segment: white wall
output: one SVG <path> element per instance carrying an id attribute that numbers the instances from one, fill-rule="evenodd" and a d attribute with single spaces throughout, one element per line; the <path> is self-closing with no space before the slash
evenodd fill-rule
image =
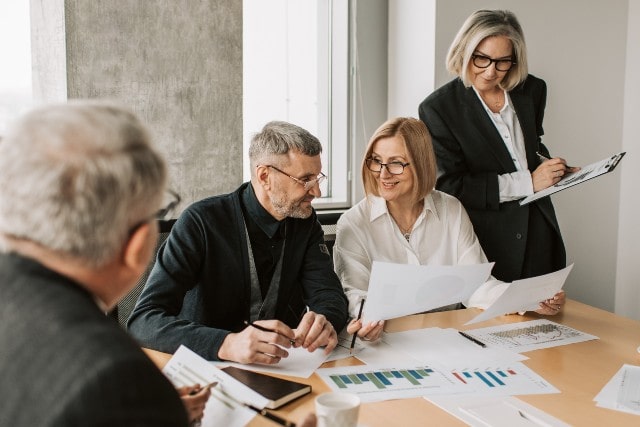
<path id="1" fill-rule="evenodd" d="M 617 250 L 617 282 L 615 300 L 615 312 L 625 316 L 640 319 L 640 264 L 638 257 L 638 247 L 640 240 L 640 228 L 637 223 L 640 216 L 640 197 L 638 197 L 638 183 L 640 183 L 640 156 L 636 154 L 640 151 L 640 122 L 639 118 L 640 104 L 640 66 L 640 2 L 630 0 L 628 14 L 628 34 L 626 56 L 626 68 L 624 100 L 623 150 L 627 151 L 623 167 L 620 172 L 621 182 L 619 228 L 619 238 Z"/>
<path id="2" fill-rule="evenodd" d="M 388 67 L 389 78 L 388 99 L 388 118 L 395 117 L 417 117 L 419 103 L 424 99 L 425 95 L 434 90 L 436 65 L 434 52 L 435 46 L 435 0 L 389 0 L 389 44 Z"/>

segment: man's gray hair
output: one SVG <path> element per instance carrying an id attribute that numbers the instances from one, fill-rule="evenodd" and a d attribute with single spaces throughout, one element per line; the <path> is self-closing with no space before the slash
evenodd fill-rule
<path id="1" fill-rule="evenodd" d="M 93 266 L 99 266 L 113 259 L 127 240 L 134 226 L 150 219 L 162 200 L 167 178 L 165 159 L 151 146 L 147 129 L 132 112 L 115 105 L 97 101 L 76 101 L 66 104 L 47 106 L 32 111 L 17 121 L 0 143 L 0 236 L 31 241 L 56 252 L 81 259 Z"/>
<path id="2" fill-rule="evenodd" d="M 308 156 L 318 156 L 322 151 L 322 147 L 320 142 L 316 137 L 306 130 L 296 125 L 282 121 L 271 121 L 264 126 L 261 131 L 253 136 L 249 149 L 249 155 L 252 172 L 252 177 L 255 173 L 256 167 L 261 164 L 271 164 L 276 163 L 277 156 L 285 155 L 290 151 L 296 151 Z"/>

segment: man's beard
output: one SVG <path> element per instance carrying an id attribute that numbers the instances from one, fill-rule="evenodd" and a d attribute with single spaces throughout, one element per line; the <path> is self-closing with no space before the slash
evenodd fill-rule
<path id="1" fill-rule="evenodd" d="M 302 199 L 297 202 L 292 201 L 287 198 L 286 194 L 280 193 L 282 194 L 271 196 L 271 202 L 274 209 L 278 214 L 284 217 L 289 217 L 303 219 L 308 218 L 312 212 L 312 206 L 304 207 L 299 204 L 305 199 Z"/>

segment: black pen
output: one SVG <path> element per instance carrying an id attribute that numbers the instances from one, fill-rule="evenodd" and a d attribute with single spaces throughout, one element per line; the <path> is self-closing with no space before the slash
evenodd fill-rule
<path id="1" fill-rule="evenodd" d="M 297 425 L 290 421 L 276 415 L 270 412 L 265 409 L 260 409 L 254 406 L 247 403 L 243 403 L 244 406 L 254 411 L 260 415 L 264 416 L 264 417 L 273 421 L 280 425 L 288 427 L 294 427 Z"/>
<path id="2" fill-rule="evenodd" d="M 215 381 L 208 384 L 201 388 L 192 390 L 189 394 L 191 396 L 195 395 L 199 393 L 204 390 L 215 387 L 218 383 L 219 382 Z"/>
<path id="3" fill-rule="evenodd" d="M 458 331 L 459 334 L 471 341 L 484 348 L 486 347 L 486 344 L 471 336 L 462 331 Z"/>
<path id="4" fill-rule="evenodd" d="M 540 159 L 540 160 L 544 161 L 547 160 L 551 160 L 551 158 L 538 151 L 536 154 Z M 571 169 L 574 167 L 566 165 L 564 165 L 568 168 Z"/>
<path id="5" fill-rule="evenodd" d="M 215 390 L 217 390 L 225 397 L 232 402 L 237 405 L 241 405 L 248 408 L 252 410 L 258 414 L 263 416 L 275 422 L 280 425 L 287 427 L 296 427 L 296 424 L 290 421 L 276 415 L 266 410 L 265 408 L 261 409 L 250 404 L 239 400 L 232 396 L 221 388 Z M 222 402 L 225 403 L 220 397 L 213 395 L 217 398 Z"/>
<path id="6" fill-rule="evenodd" d="M 250 326 L 257 329 L 261 331 L 268 332 L 277 333 L 279 333 L 275 331 L 257 324 L 252 322 L 249 322 L 245 320 L 244 323 L 245 325 Z M 296 340 L 287 338 L 288 339 L 289 339 L 291 345 L 293 346 L 295 345 L 295 341 Z"/>
<path id="7" fill-rule="evenodd" d="M 357 336 L 357 330 L 353 335 L 353 337 L 351 343 L 349 352 L 351 356 L 354 349 Z M 366 299 L 362 299 L 360 305 L 358 316 L 356 320 L 360 320 L 361 318 L 362 313 L 365 300 Z"/>

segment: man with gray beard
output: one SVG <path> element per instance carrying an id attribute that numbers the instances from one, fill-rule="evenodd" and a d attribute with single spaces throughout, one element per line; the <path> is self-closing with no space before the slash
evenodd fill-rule
<path id="1" fill-rule="evenodd" d="M 233 193 L 212 197 L 196 202 L 183 212 L 158 254 L 156 263 L 128 323 L 129 330 L 143 346 L 170 353 L 183 344 L 209 360 L 225 360 L 243 363 L 275 364 L 289 355 L 286 349 L 299 346 L 313 352 L 321 346 L 329 354 L 337 344 L 337 334 L 347 322 L 347 302 L 323 239 L 323 232 L 310 202 L 321 195 L 320 184 L 326 177 L 321 171 L 321 145 L 318 139 L 302 128 L 286 122 L 269 122 L 252 140 L 250 148 L 251 181 L 242 185 Z"/>

